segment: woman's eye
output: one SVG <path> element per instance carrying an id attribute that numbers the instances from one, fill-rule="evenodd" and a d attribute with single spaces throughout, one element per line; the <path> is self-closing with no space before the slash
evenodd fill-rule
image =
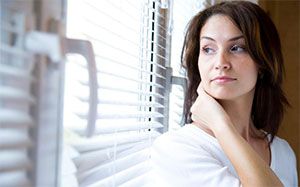
<path id="1" fill-rule="evenodd" d="M 235 45 L 231 47 L 230 51 L 235 52 L 244 52 L 245 51 L 245 47 L 239 46 L 240 45 Z"/>
<path id="2" fill-rule="evenodd" d="M 213 49 L 208 47 L 204 47 L 203 49 L 202 47 L 202 51 L 207 54 L 210 54 L 214 52 L 214 50 Z"/>

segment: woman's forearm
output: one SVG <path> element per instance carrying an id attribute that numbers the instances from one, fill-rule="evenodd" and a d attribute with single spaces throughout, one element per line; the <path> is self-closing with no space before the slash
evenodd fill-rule
<path id="1" fill-rule="evenodd" d="M 248 186 L 252 187 L 253 186 L 284 186 L 275 174 L 267 164 L 254 150 L 238 132 L 232 124 L 226 122 L 225 124 L 219 126 L 218 128 L 214 129 L 214 133 L 225 153 L 233 165 L 242 183 L 243 187 Z"/>

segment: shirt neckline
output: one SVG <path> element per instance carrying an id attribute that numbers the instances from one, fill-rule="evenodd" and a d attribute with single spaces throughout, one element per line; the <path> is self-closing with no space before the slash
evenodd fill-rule
<path id="1" fill-rule="evenodd" d="M 202 129 L 193 124 L 188 124 L 185 126 L 189 126 L 195 129 L 197 129 L 197 131 L 204 135 L 205 135 L 205 136 L 209 141 L 214 143 L 216 144 L 222 149 L 217 139 L 217 138 L 214 137 L 206 132 Z M 270 153 L 270 163 L 268 164 L 271 169 L 274 170 L 275 166 L 274 164 L 275 154 L 272 154 L 275 152 L 274 147 L 272 142 L 269 147 Z M 270 134 L 268 135 L 267 136 L 270 142 Z M 274 137 L 274 140 L 273 141 L 276 139 Z"/>

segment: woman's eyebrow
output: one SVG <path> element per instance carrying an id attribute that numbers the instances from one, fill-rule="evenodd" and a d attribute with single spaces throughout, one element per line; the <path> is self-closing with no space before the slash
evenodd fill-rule
<path id="1" fill-rule="evenodd" d="M 235 41 L 240 39 L 244 39 L 244 36 L 242 35 L 238 36 L 237 36 L 230 39 L 227 41 Z"/>
<path id="2" fill-rule="evenodd" d="M 229 39 L 228 41 L 235 41 L 241 39 L 245 38 L 244 37 L 243 35 L 240 35 Z M 202 36 L 200 39 L 200 40 L 205 39 L 213 41 L 214 41 L 216 40 L 212 38 L 207 36 Z"/>

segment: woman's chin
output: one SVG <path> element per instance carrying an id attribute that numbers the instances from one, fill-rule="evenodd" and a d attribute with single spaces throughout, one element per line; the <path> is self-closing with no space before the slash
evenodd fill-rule
<path id="1" fill-rule="evenodd" d="M 224 94 L 208 94 L 211 96 L 215 99 L 218 100 L 233 100 L 235 98 L 233 94 L 226 94 L 222 93 Z"/>
<path id="2" fill-rule="evenodd" d="M 204 88 L 205 92 L 209 95 L 215 99 L 225 100 L 232 99 L 233 95 L 233 91 L 230 89 L 221 88 L 207 87 L 208 88 Z"/>

